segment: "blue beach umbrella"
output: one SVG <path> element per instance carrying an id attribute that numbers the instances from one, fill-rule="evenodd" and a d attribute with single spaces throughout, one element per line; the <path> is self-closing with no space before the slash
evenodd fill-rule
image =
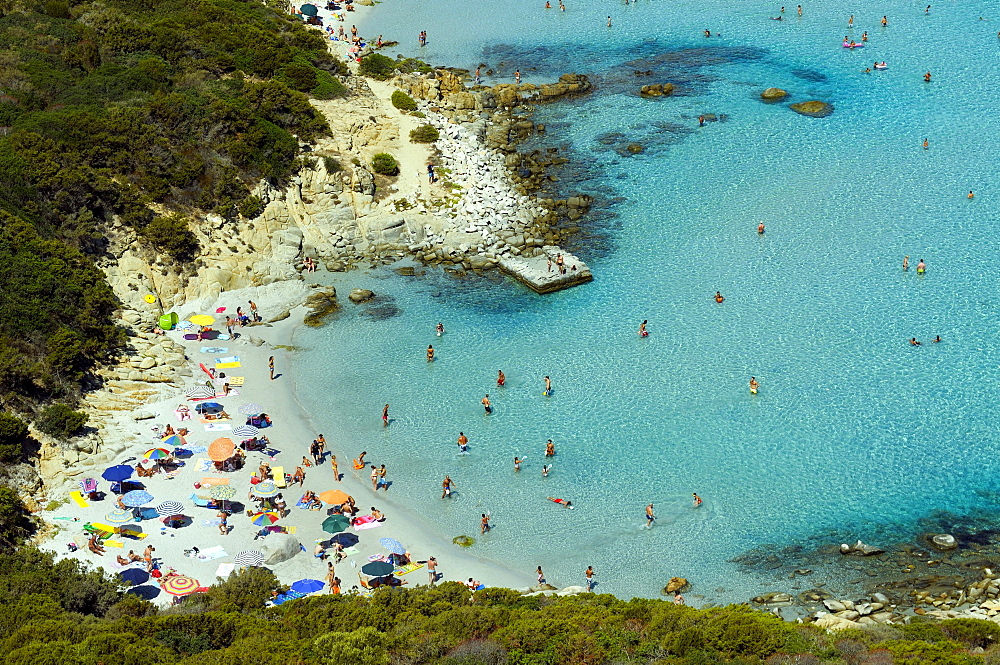
<path id="1" fill-rule="evenodd" d="M 204 413 L 209 412 L 214 413 L 223 411 L 224 406 L 217 402 L 204 402 L 196 405 L 196 411 L 199 413 Z"/>
<path id="2" fill-rule="evenodd" d="M 134 468 L 128 465 L 116 465 L 105 470 L 102 474 L 102 478 L 111 482 L 121 482 L 130 478 L 134 472 Z"/>
<path id="3" fill-rule="evenodd" d="M 258 497 L 265 498 L 273 497 L 280 493 L 279 488 L 271 481 L 265 480 L 253 487 L 251 491 Z"/>
<path id="4" fill-rule="evenodd" d="M 385 537 L 380 539 L 380 544 L 386 549 L 392 553 L 397 554 L 404 554 L 406 550 L 404 546 L 398 541 L 392 538 Z"/>
<path id="5" fill-rule="evenodd" d="M 291 585 L 291 589 L 296 592 L 306 594 L 315 592 L 323 589 L 325 585 L 322 581 L 314 579 L 302 579 L 295 582 Z"/>
<path id="6" fill-rule="evenodd" d="M 105 515 L 105 521 L 111 524 L 125 524 L 133 521 L 134 517 L 131 511 L 119 509 L 115 509 Z"/>
<path id="7" fill-rule="evenodd" d="M 119 576 L 123 581 L 128 583 L 133 586 L 142 584 L 149 580 L 149 574 L 144 570 L 137 568 L 130 568 L 120 572 Z"/>
<path id="8" fill-rule="evenodd" d="M 125 505 L 131 507 L 138 507 L 143 505 L 152 501 L 154 497 L 149 493 L 143 490 L 134 490 L 124 494 L 121 498 L 121 502 Z"/>

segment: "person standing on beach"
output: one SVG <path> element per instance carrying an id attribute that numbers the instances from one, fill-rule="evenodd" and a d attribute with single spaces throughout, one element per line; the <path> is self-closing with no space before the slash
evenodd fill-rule
<path id="1" fill-rule="evenodd" d="M 233 336 L 233 322 L 230 316 L 226 316 L 226 324 L 227 331 L 231 339 Z"/>
<path id="2" fill-rule="evenodd" d="M 335 481 L 340 482 L 340 477 L 337 459 L 335 455 L 331 455 L 331 465 Z"/>
<path id="3" fill-rule="evenodd" d="M 654 511 L 654 504 L 650 503 L 645 509 L 645 513 L 647 522 L 645 527 L 650 529 L 655 519 L 656 519 Z"/>
<path id="4" fill-rule="evenodd" d="M 468 438 L 461 431 L 457 441 L 457 443 L 461 453 L 468 453 Z"/>
<path id="5" fill-rule="evenodd" d="M 257 305 L 251 300 L 248 301 L 250 311 L 250 315 L 253 321 L 258 322 L 262 320 L 262 318 L 259 314 Z"/>
<path id="6" fill-rule="evenodd" d="M 389 409 L 389 404 L 385 404 L 383 408 L 382 413 L 383 427 L 387 427 L 389 423 L 389 417 L 388 413 Z"/>
<path id="7" fill-rule="evenodd" d="M 325 449 L 326 443 L 324 435 L 322 434 L 317 436 L 316 442 L 318 445 L 318 453 L 319 457 L 318 459 L 318 463 L 322 462 L 325 455 Z"/>
<path id="8" fill-rule="evenodd" d="M 545 577 L 541 566 L 538 566 L 536 570 L 537 583 L 540 585 L 546 583 Z"/>
<path id="9" fill-rule="evenodd" d="M 383 463 L 378 470 L 378 481 L 377 486 L 381 487 L 387 492 L 389 484 L 386 476 L 387 472 L 386 468 Z"/>
<path id="10" fill-rule="evenodd" d="M 484 406 L 485 412 L 487 415 L 491 413 L 492 409 L 488 394 L 487 393 L 481 401 L 481 404 Z"/>
<path id="11" fill-rule="evenodd" d="M 275 368 L 274 363 L 274 357 L 270 355 L 268 363 L 269 367 L 270 380 L 274 380 L 274 372 Z"/>
<path id="12" fill-rule="evenodd" d="M 437 563 L 436 558 L 432 556 L 428 560 L 426 565 L 428 570 L 429 580 L 429 585 L 433 586 L 437 580 Z"/>
<path id="13" fill-rule="evenodd" d="M 484 513 L 481 516 L 481 536 L 487 532 L 492 528 L 490 524 L 490 520 L 488 515 Z"/>
<path id="14" fill-rule="evenodd" d="M 325 576 L 325 580 L 327 584 L 330 588 L 333 594 L 334 580 L 336 579 L 334 562 L 330 561 L 327 561 L 328 570 Z"/>
<path id="15" fill-rule="evenodd" d="M 228 517 L 228 513 L 224 511 L 217 512 L 217 518 L 219 518 L 219 530 L 221 535 L 228 535 L 229 529 L 227 522 Z"/>
<path id="16" fill-rule="evenodd" d="M 592 592 L 594 585 L 596 584 L 593 578 L 594 578 L 595 573 L 592 566 L 588 566 L 584 574 L 585 574 L 587 590 L 588 592 Z"/>
<path id="17" fill-rule="evenodd" d="M 441 498 L 450 498 L 454 484 L 454 483 L 447 474 L 442 483 L 443 492 Z"/>

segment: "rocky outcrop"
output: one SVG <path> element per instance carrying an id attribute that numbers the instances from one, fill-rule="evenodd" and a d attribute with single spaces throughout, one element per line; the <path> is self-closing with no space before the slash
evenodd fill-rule
<path id="1" fill-rule="evenodd" d="M 659 84 L 645 85 L 640 88 L 640 95 L 644 97 L 653 97 L 668 96 L 674 92 L 674 85 L 671 83 L 665 83 L 663 84 Z"/>
<path id="2" fill-rule="evenodd" d="M 927 538 L 930 545 L 939 551 L 947 551 L 955 549 L 958 547 L 958 543 L 954 536 L 947 534 L 928 534 Z"/>
<path id="3" fill-rule="evenodd" d="M 351 291 L 348 297 L 351 302 L 357 304 L 369 301 L 373 299 L 375 295 L 371 290 L 356 288 Z"/>
<path id="4" fill-rule="evenodd" d="M 789 108 L 802 115 L 818 118 L 829 116 L 834 111 L 833 106 L 825 102 L 815 100 L 791 104 Z"/>
<path id="5" fill-rule="evenodd" d="M 872 556 L 885 553 L 885 550 L 869 545 L 865 544 L 859 539 L 855 544 L 851 545 L 845 543 L 840 545 L 839 549 L 841 554 L 845 555 L 868 556 Z"/>
<path id="6" fill-rule="evenodd" d="M 764 101 L 773 102 L 782 100 L 788 95 L 787 91 L 776 87 L 771 87 L 764 90 L 760 95 Z"/>

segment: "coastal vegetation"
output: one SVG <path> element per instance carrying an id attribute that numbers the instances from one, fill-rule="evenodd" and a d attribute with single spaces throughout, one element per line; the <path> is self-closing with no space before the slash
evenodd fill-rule
<path id="1" fill-rule="evenodd" d="M 391 96 L 391 102 L 395 108 L 405 112 L 414 111 L 417 109 L 416 101 L 408 94 L 400 90 L 395 90 Z"/>
<path id="2" fill-rule="evenodd" d="M 258 215 L 264 207 L 252 191 L 263 178 L 280 187 L 300 166 L 299 144 L 328 133 L 327 123 L 309 103 L 309 97 L 327 99 L 348 93 L 338 76 L 348 73 L 344 64 L 330 55 L 322 35 L 279 7 L 234 0 L 172 0 L 155 3 L 108 0 L 69 3 L 53 0 L 42 3 L 5 2 L 0 9 L 0 181 L 0 325 L 0 406 L 32 418 L 41 404 L 56 399 L 71 407 L 83 387 L 92 384 L 92 370 L 122 349 L 125 335 L 111 322 L 118 303 L 94 262 L 104 260 L 116 242 L 138 242 L 170 262 L 191 262 L 200 250 L 190 217 L 211 211 L 231 223 Z M 61 424 L 49 417 L 49 428 L 63 436 L 80 429 L 63 417 Z"/>
<path id="3" fill-rule="evenodd" d="M 318 595 L 271 608 L 264 603 L 280 585 L 270 570 L 248 568 L 165 611 L 125 591 L 127 587 L 72 560 L 55 561 L 53 555 L 27 547 L 15 553 L 0 554 L 1 646 L 10 665 L 43 665 L 68 662 L 217 664 L 258 662 L 318 665 L 598 665 L 604 663 L 695 665 L 720 663 L 778 665 L 890 665 L 894 663 L 921 663 L 933 665 L 989 665 L 1000 662 L 1000 632 L 993 622 L 966 619 L 863 628 L 832 634 L 739 605 L 699 610 L 665 600 L 635 599 L 624 601 L 603 593 L 560 597 L 524 596 L 513 590 L 490 588 L 474 593 L 454 581 L 432 587 L 380 590 L 369 599 L 354 595 Z"/>
<path id="4" fill-rule="evenodd" d="M 411 142 L 418 143 L 432 143 L 438 140 L 440 136 L 439 130 L 431 125 L 425 124 L 411 130 L 410 135 Z"/>
<path id="5" fill-rule="evenodd" d="M 395 176 L 399 174 L 399 165 L 396 159 L 390 153 L 378 153 L 373 156 L 372 163 L 372 170 L 379 175 L 391 176 Z"/>

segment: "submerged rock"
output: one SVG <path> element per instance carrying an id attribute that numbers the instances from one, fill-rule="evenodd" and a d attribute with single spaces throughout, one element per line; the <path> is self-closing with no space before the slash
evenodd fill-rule
<path id="1" fill-rule="evenodd" d="M 787 91 L 776 87 L 770 87 L 763 91 L 760 96 L 764 101 L 778 101 L 784 98 L 788 95 Z"/>
<path id="2" fill-rule="evenodd" d="M 932 535 L 929 539 L 932 546 L 939 550 L 944 551 L 955 549 L 958 547 L 957 540 L 951 534 L 939 534 L 935 535 Z"/>
<path id="3" fill-rule="evenodd" d="M 474 544 L 475 540 L 469 536 L 461 535 L 463 536 L 458 536 L 453 539 L 453 543 L 462 547 L 468 547 Z"/>
<path id="4" fill-rule="evenodd" d="M 376 296 L 371 290 L 365 289 L 353 289 L 348 296 L 349 300 L 354 303 L 361 303 L 372 299 Z"/>
<path id="5" fill-rule="evenodd" d="M 846 555 L 871 556 L 884 553 L 885 551 L 876 547 L 864 544 L 862 541 L 858 540 L 854 545 L 845 544 L 841 544 L 839 549 L 841 554 Z"/>
<path id="6" fill-rule="evenodd" d="M 791 104 L 788 108 L 802 115 L 819 118 L 829 116 L 834 111 L 833 106 L 825 102 L 815 100 Z"/>
<path id="7" fill-rule="evenodd" d="M 332 287 L 311 294 L 305 301 L 306 306 L 310 307 L 310 311 L 304 318 L 304 323 L 311 327 L 320 327 L 325 321 L 326 317 L 335 312 L 340 308 L 336 298 L 336 290 Z"/>
<path id="8" fill-rule="evenodd" d="M 668 96 L 674 91 L 674 87 L 672 83 L 665 83 L 663 84 L 659 84 L 645 85 L 640 88 L 640 94 L 645 97 L 662 96 Z"/>

